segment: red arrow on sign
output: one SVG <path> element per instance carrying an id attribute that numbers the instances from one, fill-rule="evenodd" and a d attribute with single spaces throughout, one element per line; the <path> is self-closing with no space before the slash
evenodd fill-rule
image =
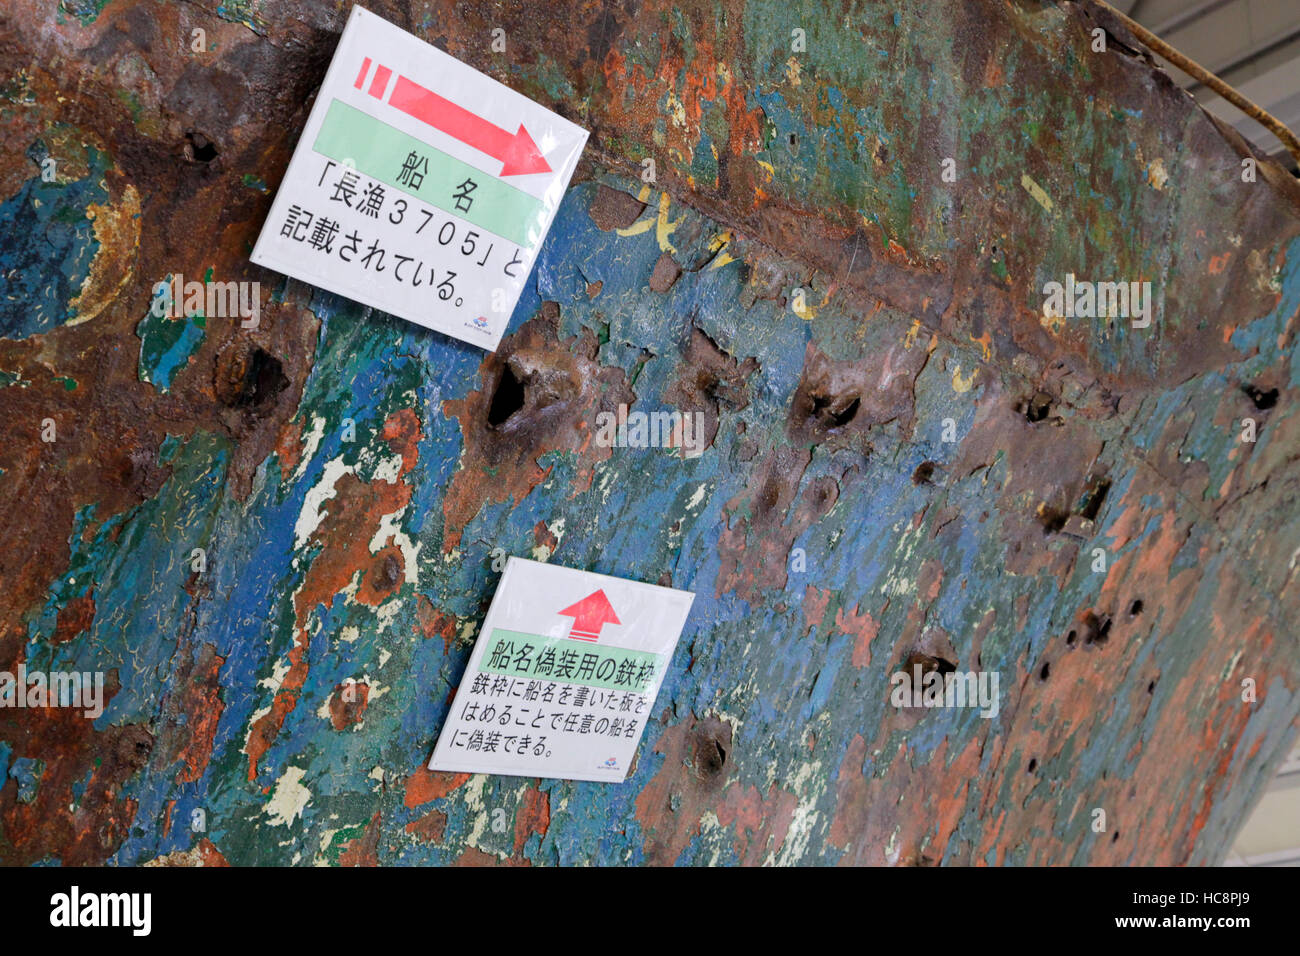
<path id="1" fill-rule="evenodd" d="M 485 154 L 503 162 L 501 177 L 551 172 L 551 168 L 534 141 L 522 124 L 512 133 L 399 74 L 387 101 L 392 106 Z M 370 95 L 382 99 L 391 70 L 380 65 L 368 90 Z M 368 57 L 355 84 L 360 89 L 369 70 Z"/>
<path id="2" fill-rule="evenodd" d="M 571 638 L 593 642 L 598 640 L 600 632 L 605 624 L 621 624 L 603 590 L 598 590 L 583 599 L 558 613 L 564 616 L 570 616 L 575 619 L 569 635 Z"/>

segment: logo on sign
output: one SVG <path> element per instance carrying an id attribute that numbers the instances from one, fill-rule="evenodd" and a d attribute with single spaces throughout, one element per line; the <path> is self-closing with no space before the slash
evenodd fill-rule
<path id="1" fill-rule="evenodd" d="M 609 757 L 604 762 L 603 767 L 610 769 L 617 769 L 618 766 L 617 757 Z"/>
<path id="2" fill-rule="evenodd" d="M 568 636 L 574 639 L 592 642 L 598 641 L 601 630 L 605 624 L 622 624 L 602 590 L 598 590 L 558 613 L 563 616 L 573 617 L 574 621 Z"/>

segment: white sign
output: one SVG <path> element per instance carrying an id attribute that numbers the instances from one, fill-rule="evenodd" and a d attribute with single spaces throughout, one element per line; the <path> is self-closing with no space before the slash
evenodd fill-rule
<path id="1" fill-rule="evenodd" d="M 694 597 L 692 593 L 511 557 L 503 574 L 428 768 L 441 770 L 621 783 L 626 777 Z"/>
<path id="2" fill-rule="evenodd" d="M 499 342 L 587 139 L 586 131 L 368 11 L 355 6 L 251 257 L 256 263 L 490 350 Z"/>

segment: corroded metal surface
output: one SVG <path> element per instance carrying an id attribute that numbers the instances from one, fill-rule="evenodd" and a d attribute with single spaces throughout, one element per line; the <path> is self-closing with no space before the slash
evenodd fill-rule
<path id="1" fill-rule="evenodd" d="M 1294 732 L 1300 699 L 1294 579 L 1299 536 L 1295 343 L 1300 307 L 1298 190 L 1273 168 L 1242 182 L 1246 150 L 1134 52 L 1137 44 L 1088 5 L 917 0 L 799 7 L 775 0 L 505 6 L 376 1 L 371 9 L 593 130 L 591 143 L 499 351 L 493 356 L 250 266 L 247 258 L 347 14 L 343 3 L 17 0 L 0 11 L 0 409 L 0 513 L 0 666 L 108 672 L 111 701 L 94 722 L 64 709 L 0 711 L 0 858 L 7 862 L 1084 863 L 1215 862 Z M 699 595 L 630 779 L 622 786 L 430 773 L 425 764 L 495 583 L 492 549 L 695 590 Z M 590 439 L 596 413 L 621 404 L 706 412 L 717 425 L 702 456 L 600 447 Z M 1001 674 L 1000 713 L 893 708 L 888 677 L 913 659 Z M 261 324 L 149 316 L 151 286 L 172 273 L 263 283 Z M 1043 317 L 1041 287 L 1068 275 L 1154 283 L 1153 325 Z M 487 420 L 506 375 L 522 385 L 522 405 L 498 425 Z M 1110 30 L 1107 53 L 1091 50 L 1097 25 Z M 1244 417 L 1258 422 L 1258 441 L 1240 441 Z"/>

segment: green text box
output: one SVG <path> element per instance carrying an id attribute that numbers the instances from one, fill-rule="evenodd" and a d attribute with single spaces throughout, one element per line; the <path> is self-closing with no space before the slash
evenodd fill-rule
<path id="1" fill-rule="evenodd" d="M 498 628 L 494 628 L 480 663 L 479 672 L 558 682 L 581 684 L 600 688 L 642 693 L 652 687 L 662 668 L 662 655 L 561 637 L 548 637 Z M 557 676 L 555 665 L 568 654 L 577 654 L 573 675 Z M 579 678 L 578 672 L 585 667 L 590 657 L 597 659 L 590 671 Z M 508 645 L 511 650 L 508 662 L 496 659 Z M 607 677 L 596 676 L 606 670 L 606 661 L 612 661 L 612 669 Z M 525 658 L 521 653 L 526 648 L 532 648 Z M 632 682 L 628 684 L 629 668 Z M 553 652 L 548 659 L 547 650 Z"/>
<path id="2" fill-rule="evenodd" d="M 547 212 L 542 201 L 499 179 L 336 99 L 332 101 L 313 147 L 319 153 L 339 162 L 350 159 L 355 168 L 369 177 L 526 248 L 532 248 L 540 237 Z M 429 159 L 428 168 L 418 189 L 398 182 L 405 161 L 411 152 Z M 453 195 L 467 178 L 476 182 L 469 213 L 456 210 Z"/>

